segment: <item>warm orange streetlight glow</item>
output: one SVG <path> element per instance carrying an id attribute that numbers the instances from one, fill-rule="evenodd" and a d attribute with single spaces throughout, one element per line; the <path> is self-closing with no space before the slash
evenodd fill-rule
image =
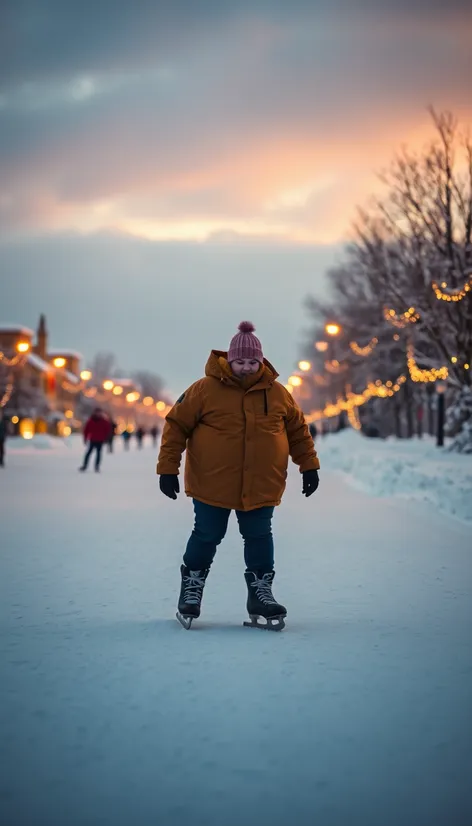
<path id="1" fill-rule="evenodd" d="M 84 381 L 88 381 L 91 379 L 92 375 L 91 371 L 89 370 L 82 370 L 80 374 L 80 378 Z"/>
<path id="2" fill-rule="evenodd" d="M 158 411 L 162 411 L 165 410 L 166 406 L 165 402 L 161 401 L 158 401 L 156 404 L 156 408 Z"/>
<path id="3" fill-rule="evenodd" d="M 153 405 L 154 401 L 152 397 L 148 396 L 147 396 L 143 398 L 143 405 L 148 406 L 149 406 Z"/>
<path id="4" fill-rule="evenodd" d="M 328 342 L 324 341 L 317 341 L 315 344 L 315 348 L 320 352 L 325 352 L 328 348 Z"/>
<path id="5" fill-rule="evenodd" d="M 293 393 L 293 388 L 290 384 L 286 384 L 285 387 L 285 388 L 289 393 Z"/>
<path id="6" fill-rule="evenodd" d="M 74 415 L 72 410 L 69 409 L 65 411 L 65 417 L 69 419 L 73 418 Z"/>
<path id="7" fill-rule="evenodd" d="M 328 323 L 330 324 L 326 324 L 325 329 L 326 333 L 331 336 L 335 336 L 339 334 L 341 330 L 340 326 L 338 324 L 334 323 Z"/>
<path id="8" fill-rule="evenodd" d="M 126 395 L 126 401 L 130 403 L 136 400 L 133 392 L 131 392 Z"/>
<path id="9" fill-rule="evenodd" d="M 299 376 L 294 375 L 289 377 L 288 382 L 292 387 L 297 387 L 301 385 L 302 383 L 302 378 Z"/>
<path id="10" fill-rule="evenodd" d="M 30 344 L 25 341 L 21 341 L 16 344 L 16 346 L 17 352 L 22 353 L 27 353 L 30 349 Z"/>
<path id="11" fill-rule="evenodd" d="M 305 372 L 309 371 L 311 368 L 311 363 L 308 361 L 303 361 L 303 360 L 299 362 L 299 369 Z"/>
<path id="12" fill-rule="evenodd" d="M 117 396 L 122 394 L 123 392 L 123 387 L 119 385 L 117 385 L 113 387 L 113 394 Z"/>
<path id="13" fill-rule="evenodd" d="M 112 390 L 114 386 L 114 382 L 111 380 L 105 380 L 103 383 L 103 388 L 106 390 Z"/>
<path id="14" fill-rule="evenodd" d="M 60 368 L 64 367 L 66 364 L 66 359 L 62 357 L 57 357 L 53 359 L 53 363 L 55 367 Z"/>

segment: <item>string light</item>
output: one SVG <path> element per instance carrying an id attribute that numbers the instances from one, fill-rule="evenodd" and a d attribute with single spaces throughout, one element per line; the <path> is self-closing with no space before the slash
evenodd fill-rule
<path id="1" fill-rule="evenodd" d="M 28 352 L 18 352 L 15 356 L 11 358 L 7 357 L 6 353 L 0 350 L 0 362 L 2 362 L 8 367 L 22 367 L 25 363 L 27 358 Z"/>
<path id="2" fill-rule="evenodd" d="M 396 380 L 393 386 L 388 386 L 379 380 L 375 382 L 370 382 L 364 390 L 360 393 L 347 393 L 347 400 L 338 399 L 336 404 L 332 403 L 328 403 L 323 409 L 313 411 L 306 416 L 307 422 L 315 421 L 326 418 L 331 418 L 337 416 L 343 411 L 347 412 L 349 418 L 350 413 L 367 402 L 370 399 L 374 397 L 382 398 L 391 397 L 400 390 L 402 385 L 407 381 L 407 377 L 402 374 Z"/>
<path id="3" fill-rule="evenodd" d="M 447 288 L 447 282 L 442 282 L 440 287 L 436 281 L 432 282 L 432 288 L 435 293 L 437 299 L 448 302 L 459 302 L 470 292 L 472 285 L 472 277 L 471 275 L 462 288 L 453 289 L 446 292 L 443 288 Z"/>
<path id="4" fill-rule="evenodd" d="M 347 364 L 340 364 L 338 360 L 335 359 L 330 361 L 326 361 L 324 365 L 327 371 L 332 374 L 338 374 L 347 371 Z"/>
<path id="5" fill-rule="evenodd" d="M 82 391 L 85 383 L 79 382 L 74 384 L 66 379 L 61 379 L 61 385 L 67 392 L 72 394 L 76 394 Z"/>
<path id="6" fill-rule="evenodd" d="M 352 428 L 357 431 L 361 430 L 361 423 L 359 417 L 358 410 L 356 407 L 352 407 L 347 411 L 348 419 Z"/>
<path id="7" fill-rule="evenodd" d="M 14 375 L 10 374 L 7 379 L 7 383 L 4 394 L 0 400 L 0 408 L 3 408 L 9 401 L 11 397 L 13 390 L 14 385 L 13 382 L 13 376 Z"/>
<path id="8" fill-rule="evenodd" d="M 396 310 L 385 307 L 383 311 L 384 319 L 399 329 L 403 329 L 410 323 L 416 323 L 421 317 L 414 307 L 411 307 L 402 314 L 398 315 L 395 311 Z"/>
<path id="9" fill-rule="evenodd" d="M 350 342 L 350 347 L 353 352 L 357 355 L 363 357 L 370 355 L 375 347 L 378 343 L 378 339 L 375 337 L 365 346 L 361 346 L 355 341 Z"/>
<path id="10" fill-rule="evenodd" d="M 447 367 L 445 366 L 438 369 L 419 369 L 414 357 L 414 348 L 412 342 L 409 342 L 407 349 L 407 363 L 410 376 L 412 380 L 417 383 L 427 383 L 439 380 L 445 380 L 448 376 L 449 372 Z"/>

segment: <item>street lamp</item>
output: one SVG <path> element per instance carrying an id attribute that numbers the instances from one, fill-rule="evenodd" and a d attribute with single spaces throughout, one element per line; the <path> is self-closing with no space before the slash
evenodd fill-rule
<path id="1" fill-rule="evenodd" d="M 111 380 L 105 380 L 103 383 L 103 388 L 106 390 L 112 390 L 114 386 L 114 382 Z"/>
<path id="2" fill-rule="evenodd" d="M 66 364 L 66 359 L 62 357 L 57 357 L 53 359 L 53 363 L 55 367 L 60 368 L 64 367 Z"/>
<path id="3" fill-rule="evenodd" d="M 301 386 L 302 382 L 302 378 L 301 377 L 296 375 L 291 375 L 288 380 L 288 384 L 292 386 L 293 387 L 297 387 Z"/>
<path id="4" fill-rule="evenodd" d="M 320 352 L 326 352 L 328 348 L 328 342 L 324 341 L 316 341 L 314 347 Z"/>
<path id="5" fill-rule="evenodd" d="M 337 336 L 341 331 L 341 326 L 335 323 L 329 323 L 325 325 L 325 330 L 328 335 L 333 336 Z"/>
<path id="6" fill-rule="evenodd" d="M 308 361 L 303 360 L 299 362 L 299 369 L 305 372 L 307 372 L 312 369 L 311 368 L 312 364 Z"/>
<path id="7" fill-rule="evenodd" d="M 18 353 L 26 353 L 30 350 L 30 346 L 29 342 L 23 341 L 19 341 L 16 345 L 16 349 Z"/>
<path id="8" fill-rule="evenodd" d="M 80 376 L 81 380 L 85 381 L 89 381 L 92 377 L 92 372 L 89 370 L 83 370 L 82 372 L 81 370 Z"/>

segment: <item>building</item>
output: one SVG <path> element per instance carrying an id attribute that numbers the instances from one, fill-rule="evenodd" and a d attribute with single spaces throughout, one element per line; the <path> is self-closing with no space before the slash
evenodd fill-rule
<path id="1" fill-rule="evenodd" d="M 167 402 L 147 396 L 142 397 L 142 389 L 132 378 L 106 378 L 97 383 L 89 370 L 81 370 L 82 354 L 68 348 L 52 349 L 49 345 L 49 334 L 45 316 L 41 314 L 36 332 L 21 325 L 11 324 L 0 324 L 0 405 L 19 433 L 28 439 L 39 431 L 67 437 L 73 430 L 79 430 L 94 407 L 99 406 L 105 410 L 116 423 L 118 432 L 140 426 L 149 428 L 166 415 L 171 406 Z"/>
<path id="2" fill-rule="evenodd" d="M 79 372 L 81 354 L 66 350 L 60 358 L 56 351 L 48 351 L 48 334 L 45 316 L 41 315 L 36 335 L 32 330 L 21 325 L 11 324 L 0 324 L 0 406 L 4 408 L 5 414 L 16 424 L 28 420 L 22 427 L 37 432 L 70 433 L 71 425 L 67 420 L 73 423 L 76 418 L 75 411 L 77 397 L 82 385 Z"/>

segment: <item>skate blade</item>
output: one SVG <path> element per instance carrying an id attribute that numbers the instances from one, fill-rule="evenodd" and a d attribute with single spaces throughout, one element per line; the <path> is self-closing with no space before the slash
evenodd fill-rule
<path id="1" fill-rule="evenodd" d="M 186 630 L 190 630 L 194 617 L 190 616 L 186 616 L 181 614 L 177 611 L 176 616 L 176 617 L 179 622 Z"/>
<path id="2" fill-rule="evenodd" d="M 243 624 L 245 627 L 258 628 L 262 630 L 281 631 L 285 626 L 285 615 L 269 618 L 264 622 L 259 622 L 259 615 L 250 615 L 250 621 L 244 621 Z"/>

